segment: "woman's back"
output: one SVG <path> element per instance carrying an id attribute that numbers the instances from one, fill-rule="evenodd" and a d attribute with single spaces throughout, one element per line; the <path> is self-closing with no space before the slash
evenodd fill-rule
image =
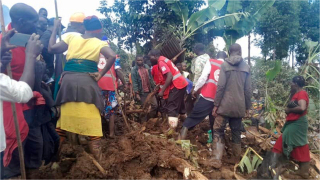
<path id="1" fill-rule="evenodd" d="M 93 61 L 97 62 L 99 61 L 100 53 L 101 48 L 109 46 L 107 42 L 99 40 L 100 39 L 95 38 L 91 38 L 85 39 L 81 36 L 73 35 L 69 35 L 68 37 L 64 39 L 64 43 L 68 44 L 68 48 L 67 61 L 71 59 L 84 59 Z"/>

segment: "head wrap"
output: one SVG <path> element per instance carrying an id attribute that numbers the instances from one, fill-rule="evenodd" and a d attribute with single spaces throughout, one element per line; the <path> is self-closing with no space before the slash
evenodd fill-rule
<path id="1" fill-rule="evenodd" d="M 86 30 L 86 31 L 93 32 L 101 32 L 102 30 L 102 25 L 100 21 L 97 16 L 89 16 L 85 18 L 83 23 Z"/>
<path id="2" fill-rule="evenodd" d="M 83 23 L 83 22 L 85 18 L 85 14 L 80 12 L 76 12 L 78 13 L 74 13 L 70 18 L 69 21 L 72 22 Z"/>
<path id="3" fill-rule="evenodd" d="M 108 37 L 107 36 L 103 36 L 102 39 L 102 41 L 108 41 Z"/>

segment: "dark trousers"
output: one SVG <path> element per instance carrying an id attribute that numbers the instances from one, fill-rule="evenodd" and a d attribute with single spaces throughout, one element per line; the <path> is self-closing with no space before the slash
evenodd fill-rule
<path id="1" fill-rule="evenodd" d="M 165 107 L 165 108 L 167 112 L 169 117 L 178 117 L 179 114 L 184 114 L 186 113 L 185 106 L 184 98 L 186 90 L 186 87 L 182 89 L 172 88 L 174 89 L 170 90 L 168 100 L 167 98 L 167 103 Z"/>
<path id="2" fill-rule="evenodd" d="M 21 175 L 20 164 L 19 154 L 18 147 L 17 148 L 16 147 L 12 153 L 12 157 L 10 162 L 8 166 L 6 167 L 3 166 L 3 158 L 4 152 L 1 152 L 1 165 L 0 169 L 1 173 L 1 179 L 7 179 Z M 24 147 L 25 142 L 26 141 L 22 142 L 22 146 Z"/>
<path id="3" fill-rule="evenodd" d="M 190 115 L 188 115 L 187 119 L 184 121 L 183 126 L 188 128 L 189 129 L 190 129 L 202 122 L 205 118 L 205 117 L 209 115 L 210 125 L 210 129 L 212 129 L 213 128 L 214 118 L 212 115 L 212 113 L 214 106 L 214 102 L 209 101 L 205 99 L 202 97 L 200 97 L 198 101 L 195 105 L 193 110 Z"/>
<path id="4" fill-rule="evenodd" d="M 35 169 L 39 168 L 42 164 L 43 151 L 44 143 L 41 128 L 40 126 L 36 127 L 29 128 L 29 133 L 27 137 L 25 146 L 24 150 L 25 164 L 26 168 L 31 169 Z"/>
<path id="5" fill-rule="evenodd" d="M 241 126 L 242 118 L 234 118 L 226 117 L 218 115 L 215 119 L 214 122 L 213 128 L 213 132 L 214 138 L 213 136 L 214 141 L 219 141 L 220 139 L 223 143 L 224 139 L 224 131 L 227 123 L 229 122 L 229 125 L 231 129 L 232 137 L 232 142 L 236 144 L 240 144 L 241 142 Z"/>

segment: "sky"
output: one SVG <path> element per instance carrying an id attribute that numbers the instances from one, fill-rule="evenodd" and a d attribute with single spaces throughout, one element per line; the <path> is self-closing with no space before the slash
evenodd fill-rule
<path id="1" fill-rule="evenodd" d="M 104 15 L 100 14 L 97 10 L 100 5 L 100 0 L 57 0 L 58 8 L 58 13 L 61 18 L 62 16 L 62 25 L 67 26 L 71 15 L 76 12 L 83 12 L 87 16 L 91 15 L 95 15 L 100 18 L 104 18 Z M 13 5 L 17 3 L 24 3 L 29 5 L 33 7 L 37 12 L 41 8 L 46 8 L 48 11 L 48 18 L 55 17 L 55 7 L 54 0 L 2 0 L 2 3 L 10 8 Z M 242 49 L 242 54 L 244 58 L 248 56 L 248 37 L 246 36 L 236 41 L 241 45 Z M 218 38 L 213 41 L 215 48 L 216 46 L 219 50 L 223 50 L 225 46 L 225 42 L 222 38 Z M 261 56 L 261 48 L 257 47 L 251 42 L 251 56 Z M 105 0 L 108 1 L 109 5 L 113 4 L 114 0 Z M 254 40 L 253 34 L 251 39 Z"/>

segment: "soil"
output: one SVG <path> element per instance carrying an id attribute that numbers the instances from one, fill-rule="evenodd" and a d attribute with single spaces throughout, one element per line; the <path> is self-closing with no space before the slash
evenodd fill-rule
<path id="1" fill-rule="evenodd" d="M 168 129 L 167 122 L 162 125 L 162 121 L 157 119 L 151 119 L 144 124 L 145 128 L 140 124 L 131 120 L 130 123 L 132 131 L 129 133 L 124 124 L 122 118 L 118 117 L 116 120 L 116 134 L 115 138 L 108 138 L 107 122 L 103 121 L 104 134 L 107 136 L 102 139 L 102 149 L 104 160 L 100 162 L 101 166 L 106 170 L 106 176 L 103 175 L 94 164 L 85 151 L 90 154 L 86 142 L 81 145 L 73 145 L 67 141 L 62 145 L 61 160 L 58 164 L 58 168 L 53 169 L 51 165 L 41 167 L 40 170 L 29 173 L 28 178 L 37 179 L 183 179 L 183 174 L 172 168 L 168 164 L 168 159 L 173 156 L 186 160 L 190 164 L 195 166 L 191 158 L 187 158 L 180 145 L 176 144 L 174 140 L 177 138 L 177 133 L 167 137 L 160 135 Z M 234 164 L 229 164 L 224 161 L 221 169 L 215 169 L 209 166 L 207 161 L 210 157 L 211 148 L 207 143 L 208 138 L 209 120 L 205 120 L 193 129 L 189 131 L 187 139 L 190 139 L 191 143 L 196 146 L 197 160 L 199 167 L 198 171 L 209 179 L 235 179 L 233 174 Z M 230 159 L 230 152 L 231 148 L 230 139 L 230 130 L 226 130 L 226 149 L 223 159 Z M 246 147 L 252 142 L 243 139 L 242 150 L 244 154 Z M 257 176 L 251 175 L 247 179 L 253 179 Z M 181 121 L 177 129 L 180 130 L 182 125 Z M 253 148 L 259 150 L 258 146 Z"/>

